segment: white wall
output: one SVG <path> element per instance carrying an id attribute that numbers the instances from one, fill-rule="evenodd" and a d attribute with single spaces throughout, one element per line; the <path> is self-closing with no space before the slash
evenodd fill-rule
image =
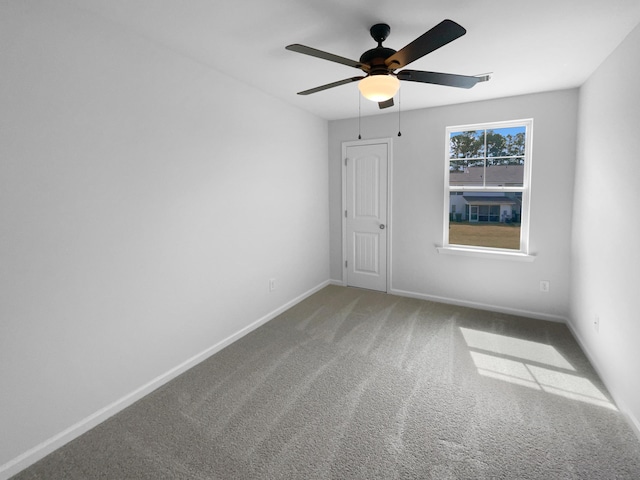
<path id="1" fill-rule="evenodd" d="M 569 308 L 570 236 L 578 91 L 570 90 L 406 112 L 401 113 L 402 136 L 397 138 L 398 122 L 397 112 L 361 118 L 362 138 L 393 137 L 394 146 L 392 230 L 392 289 L 403 293 L 555 320 L 567 319 Z M 463 257 L 438 254 L 435 247 L 442 244 L 443 228 L 445 130 L 447 126 L 526 118 L 534 118 L 530 251 L 537 257 L 531 264 L 501 260 Z M 342 281 L 341 182 L 341 141 L 356 140 L 358 133 L 358 119 L 329 122 L 331 245 L 331 279 Z M 550 280 L 550 293 L 539 292 L 540 280 Z M 437 87 L 425 86 L 425 94 L 435 94 Z"/>
<path id="2" fill-rule="evenodd" d="M 0 3 L 0 334 L 0 476 L 21 455 L 277 309 L 329 280 L 327 122 L 308 114 L 71 6 L 64 1 L 6 0 Z M 277 291 L 268 293 L 268 278 L 277 278 Z"/>
<path id="3" fill-rule="evenodd" d="M 640 316 L 638 297 L 640 283 L 640 222 L 637 215 L 638 185 L 640 178 L 640 150 L 637 145 L 640 129 L 640 25 L 626 39 L 598 69 L 580 90 L 579 135 L 577 154 L 572 249 L 571 326 L 620 407 L 631 416 L 640 434 Z M 596 315 L 600 318 L 599 333 L 592 327 Z"/>

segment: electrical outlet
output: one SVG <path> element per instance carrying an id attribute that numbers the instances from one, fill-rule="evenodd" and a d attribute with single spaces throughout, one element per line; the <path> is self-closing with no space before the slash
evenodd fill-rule
<path id="1" fill-rule="evenodd" d="M 269 278 L 269 291 L 271 292 L 276 290 L 276 280 L 275 278 L 271 278 L 270 280 Z"/>
<path id="2" fill-rule="evenodd" d="M 543 292 L 548 293 L 550 288 L 550 285 L 549 281 L 540 281 L 540 291 Z"/>
<path id="3" fill-rule="evenodd" d="M 599 315 L 596 315 L 594 319 L 593 325 L 596 332 L 597 333 L 599 333 L 599 329 L 600 321 Z"/>

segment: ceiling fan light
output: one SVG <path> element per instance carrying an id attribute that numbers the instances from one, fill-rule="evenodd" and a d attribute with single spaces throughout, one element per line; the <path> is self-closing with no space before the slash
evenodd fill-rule
<path id="1" fill-rule="evenodd" d="M 394 97 L 400 86 L 400 82 L 395 76 L 389 75 L 370 75 L 359 81 L 358 87 L 362 95 L 369 100 L 376 102 L 380 102 L 388 100 Z"/>

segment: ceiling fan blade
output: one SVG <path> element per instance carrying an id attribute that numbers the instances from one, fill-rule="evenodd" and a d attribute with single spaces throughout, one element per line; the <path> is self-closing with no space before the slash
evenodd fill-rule
<path id="1" fill-rule="evenodd" d="M 328 89 L 342 85 L 354 82 L 366 77 L 362 76 L 357 76 L 346 79 L 334 82 L 317 87 L 304 91 L 298 92 L 298 95 L 307 95 L 319 92 Z"/>
<path id="2" fill-rule="evenodd" d="M 345 65 L 364 70 L 365 72 L 369 72 L 369 66 L 353 60 L 316 49 L 311 47 L 306 46 L 299 44 L 293 44 L 285 47 L 288 50 L 327 60 Z"/>
<path id="3" fill-rule="evenodd" d="M 397 78 L 406 81 L 411 81 L 434 84 L 462 88 L 471 88 L 479 82 L 488 80 L 488 76 L 478 77 L 444 73 L 413 70 L 403 70 L 397 73 Z"/>
<path id="4" fill-rule="evenodd" d="M 414 61 L 462 36 L 466 33 L 465 29 L 457 23 L 447 19 L 434 27 L 386 59 L 385 62 L 388 67 L 393 70 L 403 67 Z"/>
<path id="5" fill-rule="evenodd" d="M 394 105 L 394 101 L 393 98 L 389 98 L 391 99 L 381 102 L 378 103 L 380 109 L 383 109 L 391 107 Z"/>

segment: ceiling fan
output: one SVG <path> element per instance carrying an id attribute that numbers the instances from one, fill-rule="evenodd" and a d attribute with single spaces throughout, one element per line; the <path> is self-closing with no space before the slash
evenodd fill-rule
<path id="1" fill-rule="evenodd" d="M 435 84 L 463 88 L 472 88 L 476 83 L 489 80 L 489 75 L 471 76 L 406 69 L 395 72 L 410 63 L 464 35 L 467 31 L 454 21 L 446 19 L 398 51 L 381 45 L 390 34 L 390 26 L 384 23 L 373 25 L 370 29 L 371 36 L 379 45 L 363 53 L 358 61 L 353 60 L 299 44 L 288 45 L 285 49 L 361 69 L 366 75 L 356 76 L 299 92 L 298 95 L 308 95 L 349 83 L 359 81 L 359 88 L 364 97 L 377 102 L 381 109 L 393 106 L 393 97 L 399 88 L 399 80 Z"/>

